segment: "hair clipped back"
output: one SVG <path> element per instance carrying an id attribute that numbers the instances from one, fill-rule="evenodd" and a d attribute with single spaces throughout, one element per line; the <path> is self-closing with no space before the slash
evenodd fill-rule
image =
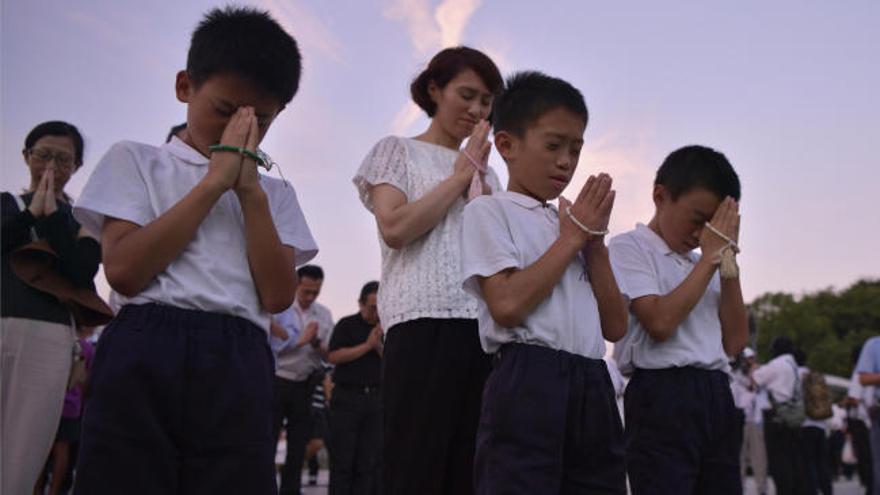
<path id="1" fill-rule="evenodd" d="M 503 88 L 503 79 L 495 63 L 485 54 L 475 49 L 464 46 L 443 49 L 433 57 L 426 68 L 412 82 L 410 88 L 412 99 L 429 117 L 433 117 L 437 111 L 436 104 L 430 97 L 428 91 L 429 83 L 434 82 L 439 88 L 443 88 L 454 78 L 465 69 L 471 69 L 477 74 L 492 94 L 498 95 Z"/>
<path id="2" fill-rule="evenodd" d="M 493 111 L 493 125 L 495 132 L 505 131 L 518 136 L 523 136 L 528 128 L 547 112 L 559 108 L 563 108 L 583 118 L 584 124 L 588 122 L 588 110 L 581 92 L 566 81 L 535 71 L 524 71 L 516 73 L 507 79 L 506 88 L 495 101 Z"/>
<path id="3" fill-rule="evenodd" d="M 655 185 L 663 185 L 669 192 L 673 200 L 677 200 L 679 196 L 695 188 L 700 187 L 707 189 L 722 199 L 729 196 L 739 201 L 741 192 L 739 179 L 731 164 L 723 154 L 705 146 L 691 145 L 679 149 L 673 152 L 666 158 L 656 174 Z"/>
<path id="4" fill-rule="evenodd" d="M 200 84 L 213 75 L 231 73 L 249 80 L 276 98 L 282 106 L 290 102 L 297 91 L 301 74 L 301 57 L 296 42 L 267 12 L 248 7 L 228 7 L 210 10 L 193 32 L 187 60 L 187 71 L 196 84 Z"/>

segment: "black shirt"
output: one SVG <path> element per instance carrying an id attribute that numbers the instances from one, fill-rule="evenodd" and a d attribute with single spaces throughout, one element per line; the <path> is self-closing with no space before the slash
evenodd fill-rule
<path id="1" fill-rule="evenodd" d="M 381 357 L 374 349 L 352 361 L 336 365 L 333 375 L 336 385 L 375 386 L 380 384 Z M 359 312 L 358 313 L 339 320 L 334 328 L 329 345 L 329 350 L 333 351 L 341 348 L 354 347 L 366 341 L 374 326 L 366 322 Z"/>
<path id="2" fill-rule="evenodd" d="M 94 279 L 101 257 L 100 246 L 94 239 L 87 237 L 77 238 L 80 226 L 73 217 L 70 205 L 61 201 L 57 201 L 57 211 L 50 215 L 35 219 L 27 209 L 20 211 L 14 196 L 3 192 L 0 203 L 2 214 L 2 284 L 0 310 L 3 317 L 13 317 L 68 324 L 71 320 L 70 311 L 55 296 L 35 289 L 25 283 L 12 272 L 9 262 L 10 254 L 16 249 L 32 241 L 32 227 L 39 239 L 45 239 L 60 258 L 59 271 L 78 287 L 94 288 Z M 26 206 L 30 204 L 33 192 L 21 196 Z"/>

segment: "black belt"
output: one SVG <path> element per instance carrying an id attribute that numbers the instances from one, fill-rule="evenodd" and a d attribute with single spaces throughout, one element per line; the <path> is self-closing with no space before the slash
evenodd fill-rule
<path id="1" fill-rule="evenodd" d="M 352 391 L 361 392 L 359 393 L 368 394 L 378 392 L 380 389 L 380 385 L 376 384 L 357 384 L 339 383 L 334 385 L 341 390 Z"/>

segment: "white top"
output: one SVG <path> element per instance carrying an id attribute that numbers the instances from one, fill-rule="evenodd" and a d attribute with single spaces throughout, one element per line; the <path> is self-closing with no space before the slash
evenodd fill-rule
<path id="1" fill-rule="evenodd" d="M 858 404 L 853 410 L 849 411 L 851 417 L 862 420 L 867 424 L 871 423 L 868 409 L 875 404 L 874 386 L 863 386 L 859 381 L 859 375 L 858 371 L 854 371 L 851 377 L 849 387 L 846 396 L 857 400 Z"/>
<path id="2" fill-rule="evenodd" d="M 636 368 L 649 369 L 659 369 L 690 366 L 703 369 L 720 370 L 729 370 L 729 364 L 723 348 L 719 310 L 721 285 L 719 275 L 715 273 L 701 299 L 671 337 L 664 342 L 657 342 L 652 339 L 634 314 L 630 312 L 628 332 L 632 334 L 629 338 L 625 355 L 618 358 L 622 367 L 630 363 Z M 701 256 L 693 251 L 683 254 L 676 253 L 669 248 L 665 241 L 647 226 L 639 223 L 634 230 L 615 236 L 609 243 L 610 257 L 621 291 L 629 301 L 648 295 L 664 296 L 679 286 L 691 272 Z"/>
<path id="3" fill-rule="evenodd" d="M 771 360 L 767 363 L 759 367 L 752 372 L 752 377 L 756 384 L 760 386 L 765 387 L 772 396 L 777 402 L 786 402 L 792 398 L 796 387 L 800 382 L 797 378 L 797 366 L 792 354 L 783 354 Z"/>
<path id="4" fill-rule="evenodd" d="M 317 338 L 321 341 L 318 349 L 309 343 L 297 349 L 293 346 L 287 346 L 279 350 L 276 360 L 276 375 L 289 380 L 298 381 L 306 380 L 312 372 L 320 368 L 322 361 L 322 352 L 320 347 L 327 347 L 333 326 L 333 319 L 329 309 L 317 302 L 313 302 L 308 309 L 302 309 L 298 301 L 294 301 L 290 308 L 281 313 L 275 315 L 275 321 L 291 334 L 305 331 L 307 325 L 313 321 L 318 323 Z"/>
<path id="5" fill-rule="evenodd" d="M 461 277 L 465 290 L 479 298 L 479 329 L 482 346 L 487 353 L 495 353 L 502 344 L 515 342 L 539 345 L 600 360 L 606 352 L 601 330 L 597 303 L 590 284 L 586 277 L 586 264 L 580 252 L 570 263 L 548 298 L 539 304 L 517 328 L 506 328 L 494 321 L 482 296 L 477 277 L 488 277 L 508 268 L 524 269 L 538 260 L 559 236 L 559 225 L 557 209 L 524 195 L 508 191 L 502 191 L 492 195 L 476 198 L 465 208 L 462 232 L 462 260 Z"/>
<path id="6" fill-rule="evenodd" d="M 460 257 L 461 219 L 466 201 L 463 196 L 452 204 L 446 215 L 431 231 L 399 250 L 388 247 L 380 234 L 379 239 L 382 257 L 381 281 L 378 296 L 379 316 L 386 331 L 396 324 L 420 318 L 477 318 L 477 302 L 462 290 L 459 277 Z M 437 145 L 413 139 L 391 136 L 380 140 L 367 155 L 353 180 L 367 209 L 373 211 L 369 187 L 387 183 L 403 192 L 409 202 L 414 202 L 452 175 L 459 152 Z M 502 189 L 497 176 L 490 166 L 485 181 L 494 192 Z"/>
<path id="7" fill-rule="evenodd" d="M 241 207 L 233 191 L 227 191 L 220 198 L 200 225 L 188 247 L 134 298 L 119 297 L 119 304 L 159 303 L 177 307 L 238 316 L 245 318 L 268 331 L 270 314 L 261 307 L 248 264 Z M 141 226 L 147 225 L 179 202 L 207 174 L 209 159 L 176 137 L 160 147 L 127 141 L 119 142 L 111 147 L 100 161 L 85 186 L 74 210 L 75 217 L 86 229 L 97 235 L 101 232 L 105 216 L 125 220 Z M 267 193 L 271 213 L 281 241 L 296 250 L 295 264 L 303 264 L 317 255 L 317 247 L 299 205 L 293 187 L 280 180 L 261 175 L 261 185 Z"/>

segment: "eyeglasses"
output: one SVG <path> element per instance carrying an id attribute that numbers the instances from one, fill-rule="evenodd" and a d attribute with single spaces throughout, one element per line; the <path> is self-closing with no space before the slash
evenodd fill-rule
<path id="1" fill-rule="evenodd" d="M 48 163 L 54 159 L 56 166 L 65 169 L 71 169 L 74 163 L 74 156 L 69 153 L 62 151 L 53 151 L 47 148 L 30 148 L 26 150 L 29 157 L 34 160 L 43 163 Z"/>

